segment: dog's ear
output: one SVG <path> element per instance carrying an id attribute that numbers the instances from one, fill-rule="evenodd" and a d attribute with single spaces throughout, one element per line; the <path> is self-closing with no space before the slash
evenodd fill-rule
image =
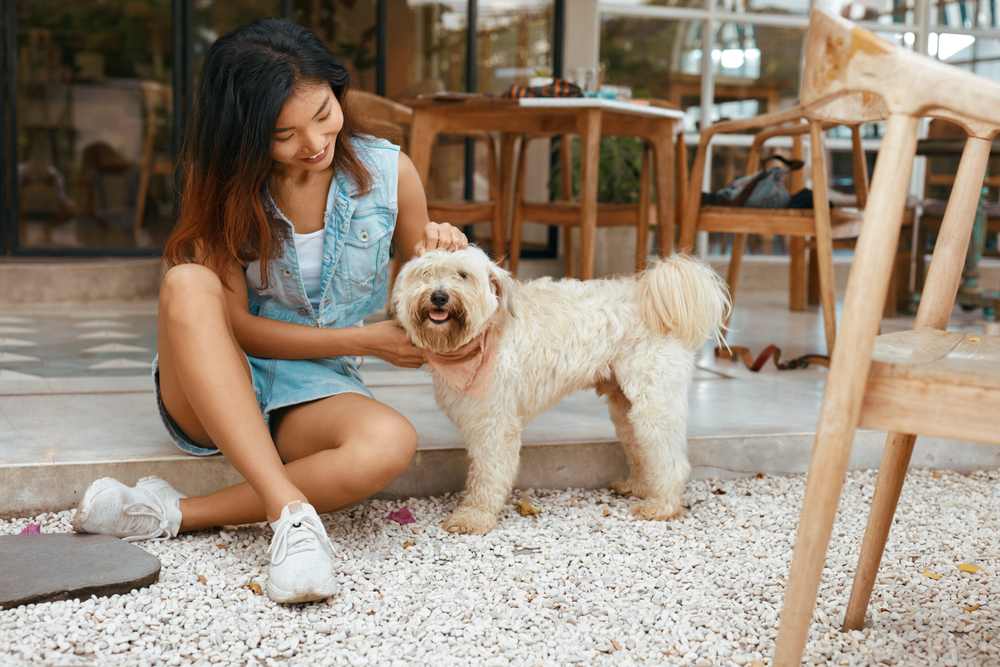
<path id="1" fill-rule="evenodd" d="M 513 318 L 514 316 L 513 301 L 513 294 L 516 288 L 516 282 L 509 272 L 491 262 L 490 267 L 490 283 L 494 293 L 498 300 L 500 308 Z"/>

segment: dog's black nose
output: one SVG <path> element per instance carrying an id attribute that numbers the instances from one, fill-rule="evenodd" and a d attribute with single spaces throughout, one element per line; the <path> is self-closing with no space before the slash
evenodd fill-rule
<path id="1" fill-rule="evenodd" d="M 432 304 L 436 307 L 440 308 L 447 304 L 449 299 L 449 295 L 443 290 L 438 289 L 434 291 L 431 295 L 430 300 Z"/>

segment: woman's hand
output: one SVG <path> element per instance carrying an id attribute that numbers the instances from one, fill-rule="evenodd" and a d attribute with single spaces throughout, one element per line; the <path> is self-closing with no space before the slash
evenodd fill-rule
<path id="1" fill-rule="evenodd" d="M 396 321 L 387 320 L 362 327 L 362 331 L 366 332 L 366 353 L 380 358 L 395 366 L 407 368 L 417 368 L 426 362 L 424 352 L 412 344 L 404 330 Z"/>
<path id="2" fill-rule="evenodd" d="M 426 251 L 438 249 L 452 251 L 460 250 L 468 246 L 468 239 L 460 229 L 448 223 L 442 223 L 429 222 L 424 228 L 423 237 L 414 247 L 414 254 L 420 256 Z"/>

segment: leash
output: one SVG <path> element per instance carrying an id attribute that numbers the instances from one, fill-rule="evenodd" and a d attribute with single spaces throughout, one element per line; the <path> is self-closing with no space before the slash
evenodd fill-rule
<path id="1" fill-rule="evenodd" d="M 772 344 L 764 348 L 756 358 L 752 356 L 750 349 L 744 346 L 715 347 L 715 357 L 733 361 L 740 361 L 752 372 L 759 372 L 772 358 L 776 368 L 781 371 L 807 368 L 813 364 L 829 368 L 830 361 L 828 355 L 814 354 L 808 354 L 797 357 L 784 362 L 781 361 L 781 349 Z"/>

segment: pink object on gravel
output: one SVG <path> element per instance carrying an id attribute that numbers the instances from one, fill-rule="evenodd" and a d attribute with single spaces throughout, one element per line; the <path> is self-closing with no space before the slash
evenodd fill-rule
<path id="1" fill-rule="evenodd" d="M 388 514 L 388 519 L 402 525 L 414 523 L 415 519 L 408 507 L 403 507 Z"/>

